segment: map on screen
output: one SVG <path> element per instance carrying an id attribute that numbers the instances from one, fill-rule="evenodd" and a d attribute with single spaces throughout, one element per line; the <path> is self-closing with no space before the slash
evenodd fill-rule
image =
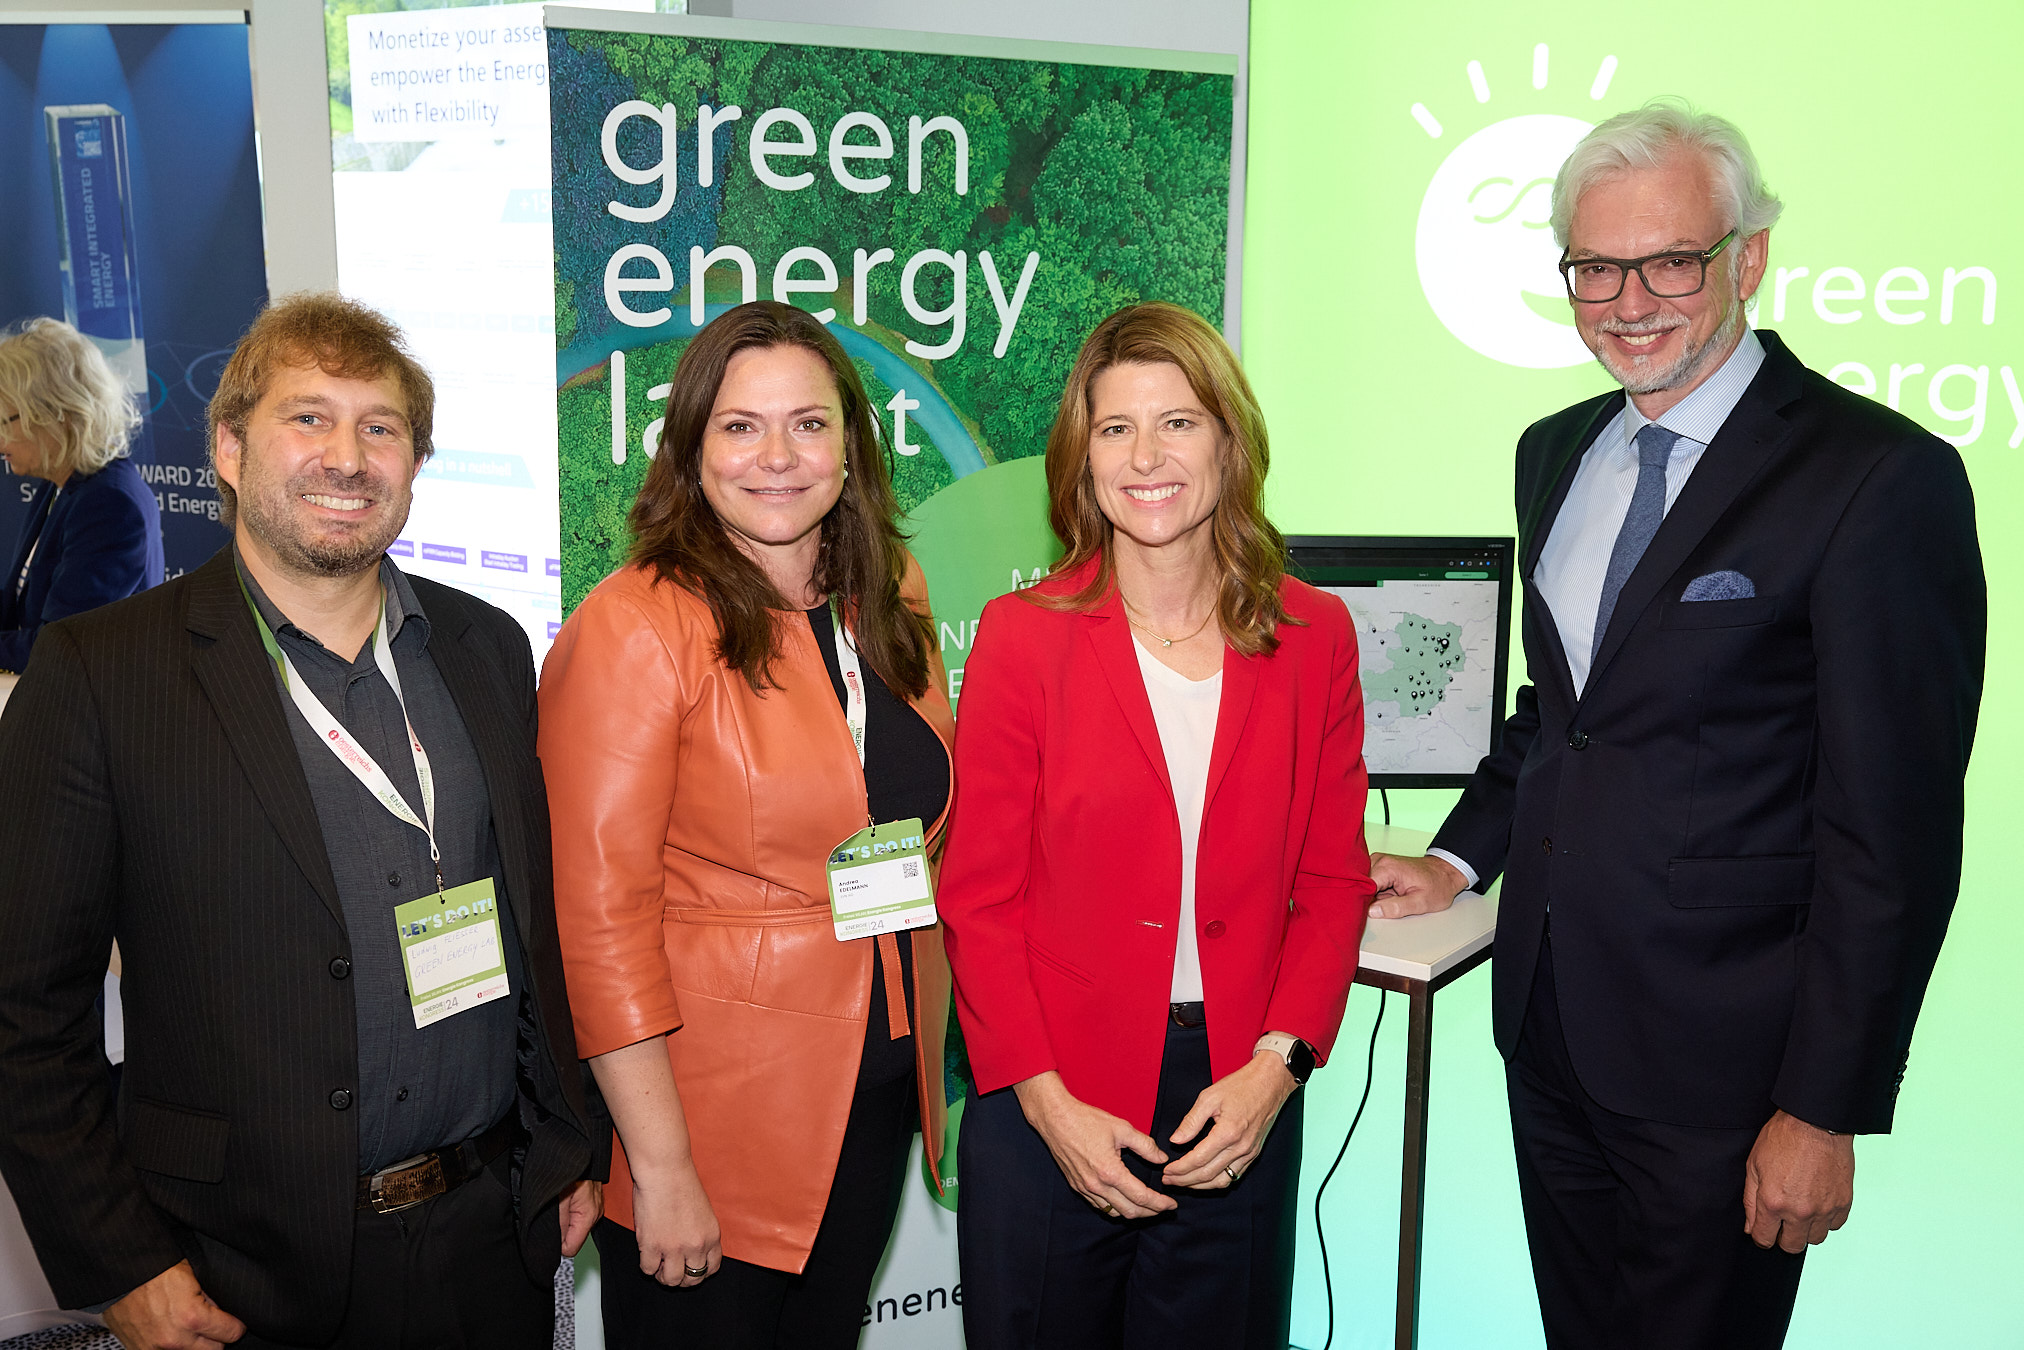
<path id="1" fill-rule="evenodd" d="M 1365 721 L 1365 762 L 1376 784 L 1431 785 L 1425 779 L 1465 780 L 1494 745 L 1503 714 L 1504 646 L 1508 626 L 1507 541 L 1391 540 L 1294 541 L 1295 574 L 1344 601 L 1354 623 L 1358 642 Z"/>

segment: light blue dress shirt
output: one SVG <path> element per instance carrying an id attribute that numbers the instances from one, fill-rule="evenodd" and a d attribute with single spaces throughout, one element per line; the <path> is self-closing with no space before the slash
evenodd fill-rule
<path id="1" fill-rule="evenodd" d="M 1665 507 L 1668 513 L 1706 450 L 1764 363 L 1764 348 L 1747 326 L 1737 347 L 1713 375 L 1657 419 L 1646 418 L 1629 399 L 1584 454 L 1531 575 L 1555 622 L 1577 697 L 1583 692 L 1590 670 L 1596 620 L 1611 552 L 1627 516 L 1639 469 L 1635 435 L 1653 420 L 1679 436 L 1667 465 Z M 1481 878 L 1466 861 L 1443 850 L 1429 849 L 1429 856 L 1440 857 L 1464 873 L 1473 889 Z"/>

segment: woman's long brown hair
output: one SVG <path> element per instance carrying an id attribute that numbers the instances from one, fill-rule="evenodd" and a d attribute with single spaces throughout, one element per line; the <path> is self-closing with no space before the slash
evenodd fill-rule
<path id="1" fill-rule="evenodd" d="M 1086 340 L 1069 377 L 1045 450 L 1051 524 L 1066 552 L 1054 570 L 1064 574 L 1094 560 L 1098 565 L 1088 585 L 1070 595 L 1049 594 L 1037 589 L 1019 592 L 1033 602 L 1061 609 L 1086 610 L 1103 603 L 1114 586 L 1113 526 L 1101 509 L 1090 472 L 1091 388 L 1097 375 L 1116 365 L 1169 363 L 1179 368 L 1205 409 L 1220 422 L 1225 435 L 1220 496 L 1211 519 L 1212 546 L 1219 573 L 1217 617 L 1228 644 L 1245 656 L 1276 652 L 1278 625 L 1291 622 L 1278 595 L 1287 557 L 1282 536 L 1263 511 L 1262 494 L 1269 463 L 1269 445 L 1262 411 L 1235 355 L 1214 328 L 1191 310 L 1158 301 L 1128 306 L 1103 320 Z"/>
<path id="2" fill-rule="evenodd" d="M 781 612 L 797 609 L 734 542 L 701 489 L 699 471 L 703 440 L 729 361 L 745 350 L 796 347 L 816 354 L 830 369 L 840 402 L 847 472 L 840 498 L 820 522 L 820 543 L 813 579 L 816 588 L 845 601 L 860 656 L 896 694 L 916 698 L 928 689 L 931 619 L 908 606 L 899 593 L 907 558 L 896 520 L 897 505 L 878 445 L 868 401 L 853 363 L 822 323 L 797 307 L 760 300 L 727 311 L 705 327 L 683 352 L 674 374 L 657 453 L 629 515 L 633 564 L 653 567 L 660 579 L 688 590 L 708 604 L 718 626 L 717 657 L 760 692 L 776 685 L 771 668 L 780 655 Z"/>

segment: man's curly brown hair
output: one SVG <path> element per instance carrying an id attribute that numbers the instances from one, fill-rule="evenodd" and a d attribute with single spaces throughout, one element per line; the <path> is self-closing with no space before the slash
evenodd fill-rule
<path id="1" fill-rule="evenodd" d="M 214 471 L 217 463 L 217 429 L 227 426 L 243 446 L 251 414 L 279 369 L 314 366 L 335 377 L 376 381 L 392 371 L 401 389 L 412 434 L 417 467 L 431 457 L 435 394 L 431 377 L 410 353 L 401 330 L 379 312 L 333 292 L 306 292 L 283 297 L 271 303 L 252 323 L 230 358 L 208 407 L 207 446 Z M 216 484 L 223 522 L 229 530 L 236 519 L 236 492 L 220 478 Z"/>

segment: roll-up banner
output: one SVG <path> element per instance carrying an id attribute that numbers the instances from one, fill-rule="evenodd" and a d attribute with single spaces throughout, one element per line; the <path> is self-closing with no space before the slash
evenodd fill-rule
<path id="1" fill-rule="evenodd" d="M 15 23 L 0 14 L 0 132 L 0 235 L 0 325 L 45 315 L 70 322 L 99 346 L 134 395 L 145 417 L 130 454 L 157 497 L 169 576 L 202 564 L 226 539 L 205 446 L 206 407 L 229 352 L 265 299 L 265 259 L 245 11 L 179 12 L 175 23 Z M 12 554 L 32 481 L 0 482 L 0 553 Z"/>
<path id="2" fill-rule="evenodd" d="M 1060 553 L 1049 529 L 1041 452 L 1081 340 L 1107 313 L 1140 299 L 1176 302 L 1220 323 L 1225 311 L 1235 57 L 551 8 L 549 30 L 561 576 L 564 613 L 627 557 L 626 515 L 656 449 L 673 369 L 688 341 L 718 313 L 760 297 L 812 310 L 845 346 L 877 411 L 912 549 L 927 573 L 951 700 L 960 706 L 963 663 L 985 602 L 1042 576 Z M 953 1216 L 914 1183 L 866 1314 L 865 1346 L 959 1346 L 961 1334 Z M 964 1088 L 959 1038 L 952 1034 L 948 1093 L 958 1102 Z"/>
<path id="3" fill-rule="evenodd" d="M 566 611 L 626 556 L 625 515 L 654 452 L 673 366 L 689 339 L 716 314 L 751 298 L 781 299 L 818 313 L 854 360 L 880 418 L 912 547 L 928 574 L 952 701 L 960 702 L 963 659 L 984 602 L 1042 575 L 1058 553 L 1047 524 L 1040 456 L 1072 358 L 1091 327 L 1117 307 L 1142 299 L 1172 300 L 1219 322 L 1224 311 L 1235 58 L 650 15 L 603 15 L 549 11 L 563 607 Z"/>

